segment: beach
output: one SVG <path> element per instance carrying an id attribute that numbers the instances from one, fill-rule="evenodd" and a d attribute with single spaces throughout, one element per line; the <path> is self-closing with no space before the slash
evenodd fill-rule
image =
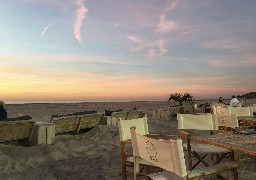
<path id="1" fill-rule="evenodd" d="M 15 143 L 0 143 L 0 179 L 17 180 L 33 180 L 37 179 L 50 180 L 64 180 L 75 179 L 79 180 L 108 179 L 121 180 L 121 163 L 119 135 L 117 126 L 100 125 L 85 132 L 77 134 L 63 134 L 57 135 L 54 144 L 50 145 L 48 144 L 29 147 L 23 147 Z M 95 110 L 99 113 L 104 113 L 104 109 L 114 109 L 132 110 L 135 106 L 138 110 L 142 110 L 148 114 L 149 133 L 177 134 L 177 119 L 174 117 L 168 120 L 160 120 L 152 117 L 152 110 L 157 109 L 163 109 L 173 104 L 171 102 L 163 101 L 135 101 L 133 102 L 95 102 L 73 103 L 44 103 L 22 104 L 7 104 L 6 107 L 9 118 L 16 117 L 18 113 L 22 113 L 31 116 L 33 121 L 42 122 L 49 122 L 52 115 L 65 114 L 90 110 Z M 256 179 L 256 174 L 255 172 L 256 164 L 249 160 L 245 162 L 239 171 L 239 179 L 244 179 L 251 180 Z M 128 179 L 133 179 L 132 175 L 128 175 Z"/>

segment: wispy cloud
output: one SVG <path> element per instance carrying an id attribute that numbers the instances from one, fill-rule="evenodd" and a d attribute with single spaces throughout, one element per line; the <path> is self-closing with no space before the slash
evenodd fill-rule
<path id="1" fill-rule="evenodd" d="M 45 35 L 45 34 L 52 25 L 52 23 L 49 23 L 43 30 L 39 36 L 41 37 L 41 36 Z"/>
<path id="2" fill-rule="evenodd" d="M 205 30 L 211 27 L 207 26 L 206 27 L 200 28 L 195 29 L 181 33 L 183 35 L 192 33 L 200 31 Z"/>
<path id="3" fill-rule="evenodd" d="M 175 0 L 172 0 L 168 1 L 164 10 L 162 11 L 165 13 L 170 11 L 176 8 L 177 4 L 177 1 Z"/>
<path id="4" fill-rule="evenodd" d="M 168 51 L 165 47 L 166 42 L 162 40 L 159 40 L 157 43 L 156 47 L 153 49 L 154 48 L 149 49 L 148 53 L 147 54 L 148 57 L 151 58 L 160 57 L 165 55 Z"/>
<path id="5" fill-rule="evenodd" d="M 142 42 L 143 40 L 138 36 L 128 35 L 127 38 L 128 40 L 136 42 Z"/>
<path id="6" fill-rule="evenodd" d="M 171 1 L 168 1 L 165 8 L 160 16 L 159 15 L 160 20 L 158 24 L 156 30 L 155 28 L 155 32 L 162 33 L 162 34 L 167 33 L 178 27 L 178 24 L 173 20 L 170 21 L 166 20 L 166 15 L 164 15 L 170 11 L 175 9 L 177 5 L 177 1 L 175 0 Z"/>
<path id="7" fill-rule="evenodd" d="M 165 15 L 160 15 L 160 21 L 156 29 L 155 28 L 155 32 L 164 33 L 162 34 L 167 33 L 176 28 L 177 28 L 178 25 L 177 24 L 175 21 L 170 21 L 166 20 L 166 19 Z"/>
<path id="8" fill-rule="evenodd" d="M 254 20 L 249 21 L 238 20 L 234 21 L 229 21 L 216 24 L 214 24 L 202 27 L 191 29 L 193 30 L 186 31 L 180 34 L 183 35 L 184 35 L 200 31 L 204 31 L 204 30 L 216 28 L 216 27 L 226 25 L 238 23 L 251 23 L 256 21 Z"/>
<path id="9" fill-rule="evenodd" d="M 152 58 L 163 56 L 169 51 L 165 48 L 166 43 L 167 42 L 161 39 L 160 40 L 154 41 L 148 41 L 138 42 L 141 44 L 135 48 L 131 49 L 131 51 L 136 52 L 142 51 L 146 51 L 146 53 L 147 57 Z"/>
<path id="10" fill-rule="evenodd" d="M 81 35 L 81 28 L 82 24 L 87 12 L 88 12 L 88 10 L 85 6 L 83 2 L 83 0 L 77 0 L 76 3 L 77 8 L 76 13 L 76 17 L 74 25 L 74 31 L 75 39 L 81 43 L 82 45 L 83 43 Z"/>

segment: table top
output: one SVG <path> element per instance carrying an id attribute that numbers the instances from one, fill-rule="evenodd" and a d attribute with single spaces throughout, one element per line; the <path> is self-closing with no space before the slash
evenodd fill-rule
<path id="1" fill-rule="evenodd" d="M 204 143 L 213 145 L 231 150 L 233 151 L 242 153 L 254 156 L 256 156 L 256 134 L 248 135 L 235 134 L 232 132 L 227 132 L 229 133 L 222 134 L 218 134 L 202 136 L 191 136 L 191 140 Z"/>

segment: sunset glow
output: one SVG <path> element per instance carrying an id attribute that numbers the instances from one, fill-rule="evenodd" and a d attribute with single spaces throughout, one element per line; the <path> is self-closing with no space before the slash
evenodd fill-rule
<path id="1" fill-rule="evenodd" d="M 188 92 L 199 98 L 216 98 L 220 96 L 229 97 L 233 94 L 242 94 L 256 90 L 255 80 L 256 76 L 256 1 L 252 0 L 245 1 L 241 0 L 236 1 L 230 0 L 221 1 L 207 0 L 190 1 L 186 0 L 131 0 L 127 1 L 109 0 L 102 1 L 84 0 L 10 0 L 1 2 L 0 9 L 1 20 L 0 25 L 0 99 L 7 100 L 57 100 L 102 101 L 157 100 L 166 100 L 169 93 L 179 92 L 183 93 Z"/>

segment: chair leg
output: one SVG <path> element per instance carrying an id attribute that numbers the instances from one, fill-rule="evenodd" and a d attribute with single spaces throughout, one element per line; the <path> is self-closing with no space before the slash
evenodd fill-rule
<path id="1" fill-rule="evenodd" d="M 122 180 L 126 180 L 126 164 L 125 149 L 125 144 L 121 142 L 121 156 L 122 170 Z"/>
<path id="2" fill-rule="evenodd" d="M 207 154 L 206 154 L 203 156 L 202 157 L 197 154 L 197 153 L 193 151 L 193 153 L 192 151 L 193 155 L 199 160 L 192 166 L 192 171 L 200 162 L 202 163 L 207 167 L 210 165 L 203 160 L 209 155 Z"/>
<path id="3" fill-rule="evenodd" d="M 141 173 L 140 172 L 139 165 L 139 157 L 135 156 L 134 157 L 134 180 L 138 179 L 137 178 L 137 174 Z"/>
<path id="4" fill-rule="evenodd" d="M 217 164 L 219 164 L 221 160 L 225 158 L 229 153 L 223 153 L 219 156 L 218 154 L 216 157 L 215 162 L 214 160 L 214 165 Z"/>
<path id="5" fill-rule="evenodd" d="M 233 168 L 230 173 L 230 180 L 238 180 L 238 173 L 237 168 Z"/>
<path id="6" fill-rule="evenodd" d="M 238 168 L 233 168 L 230 173 L 230 180 L 238 180 Z M 231 159 L 232 161 L 236 161 L 236 157 L 234 151 L 233 151 L 229 154 L 231 155 Z M 240 159 L 240 154 L 239 153 L 237 161 L 238 160 Z"/>

